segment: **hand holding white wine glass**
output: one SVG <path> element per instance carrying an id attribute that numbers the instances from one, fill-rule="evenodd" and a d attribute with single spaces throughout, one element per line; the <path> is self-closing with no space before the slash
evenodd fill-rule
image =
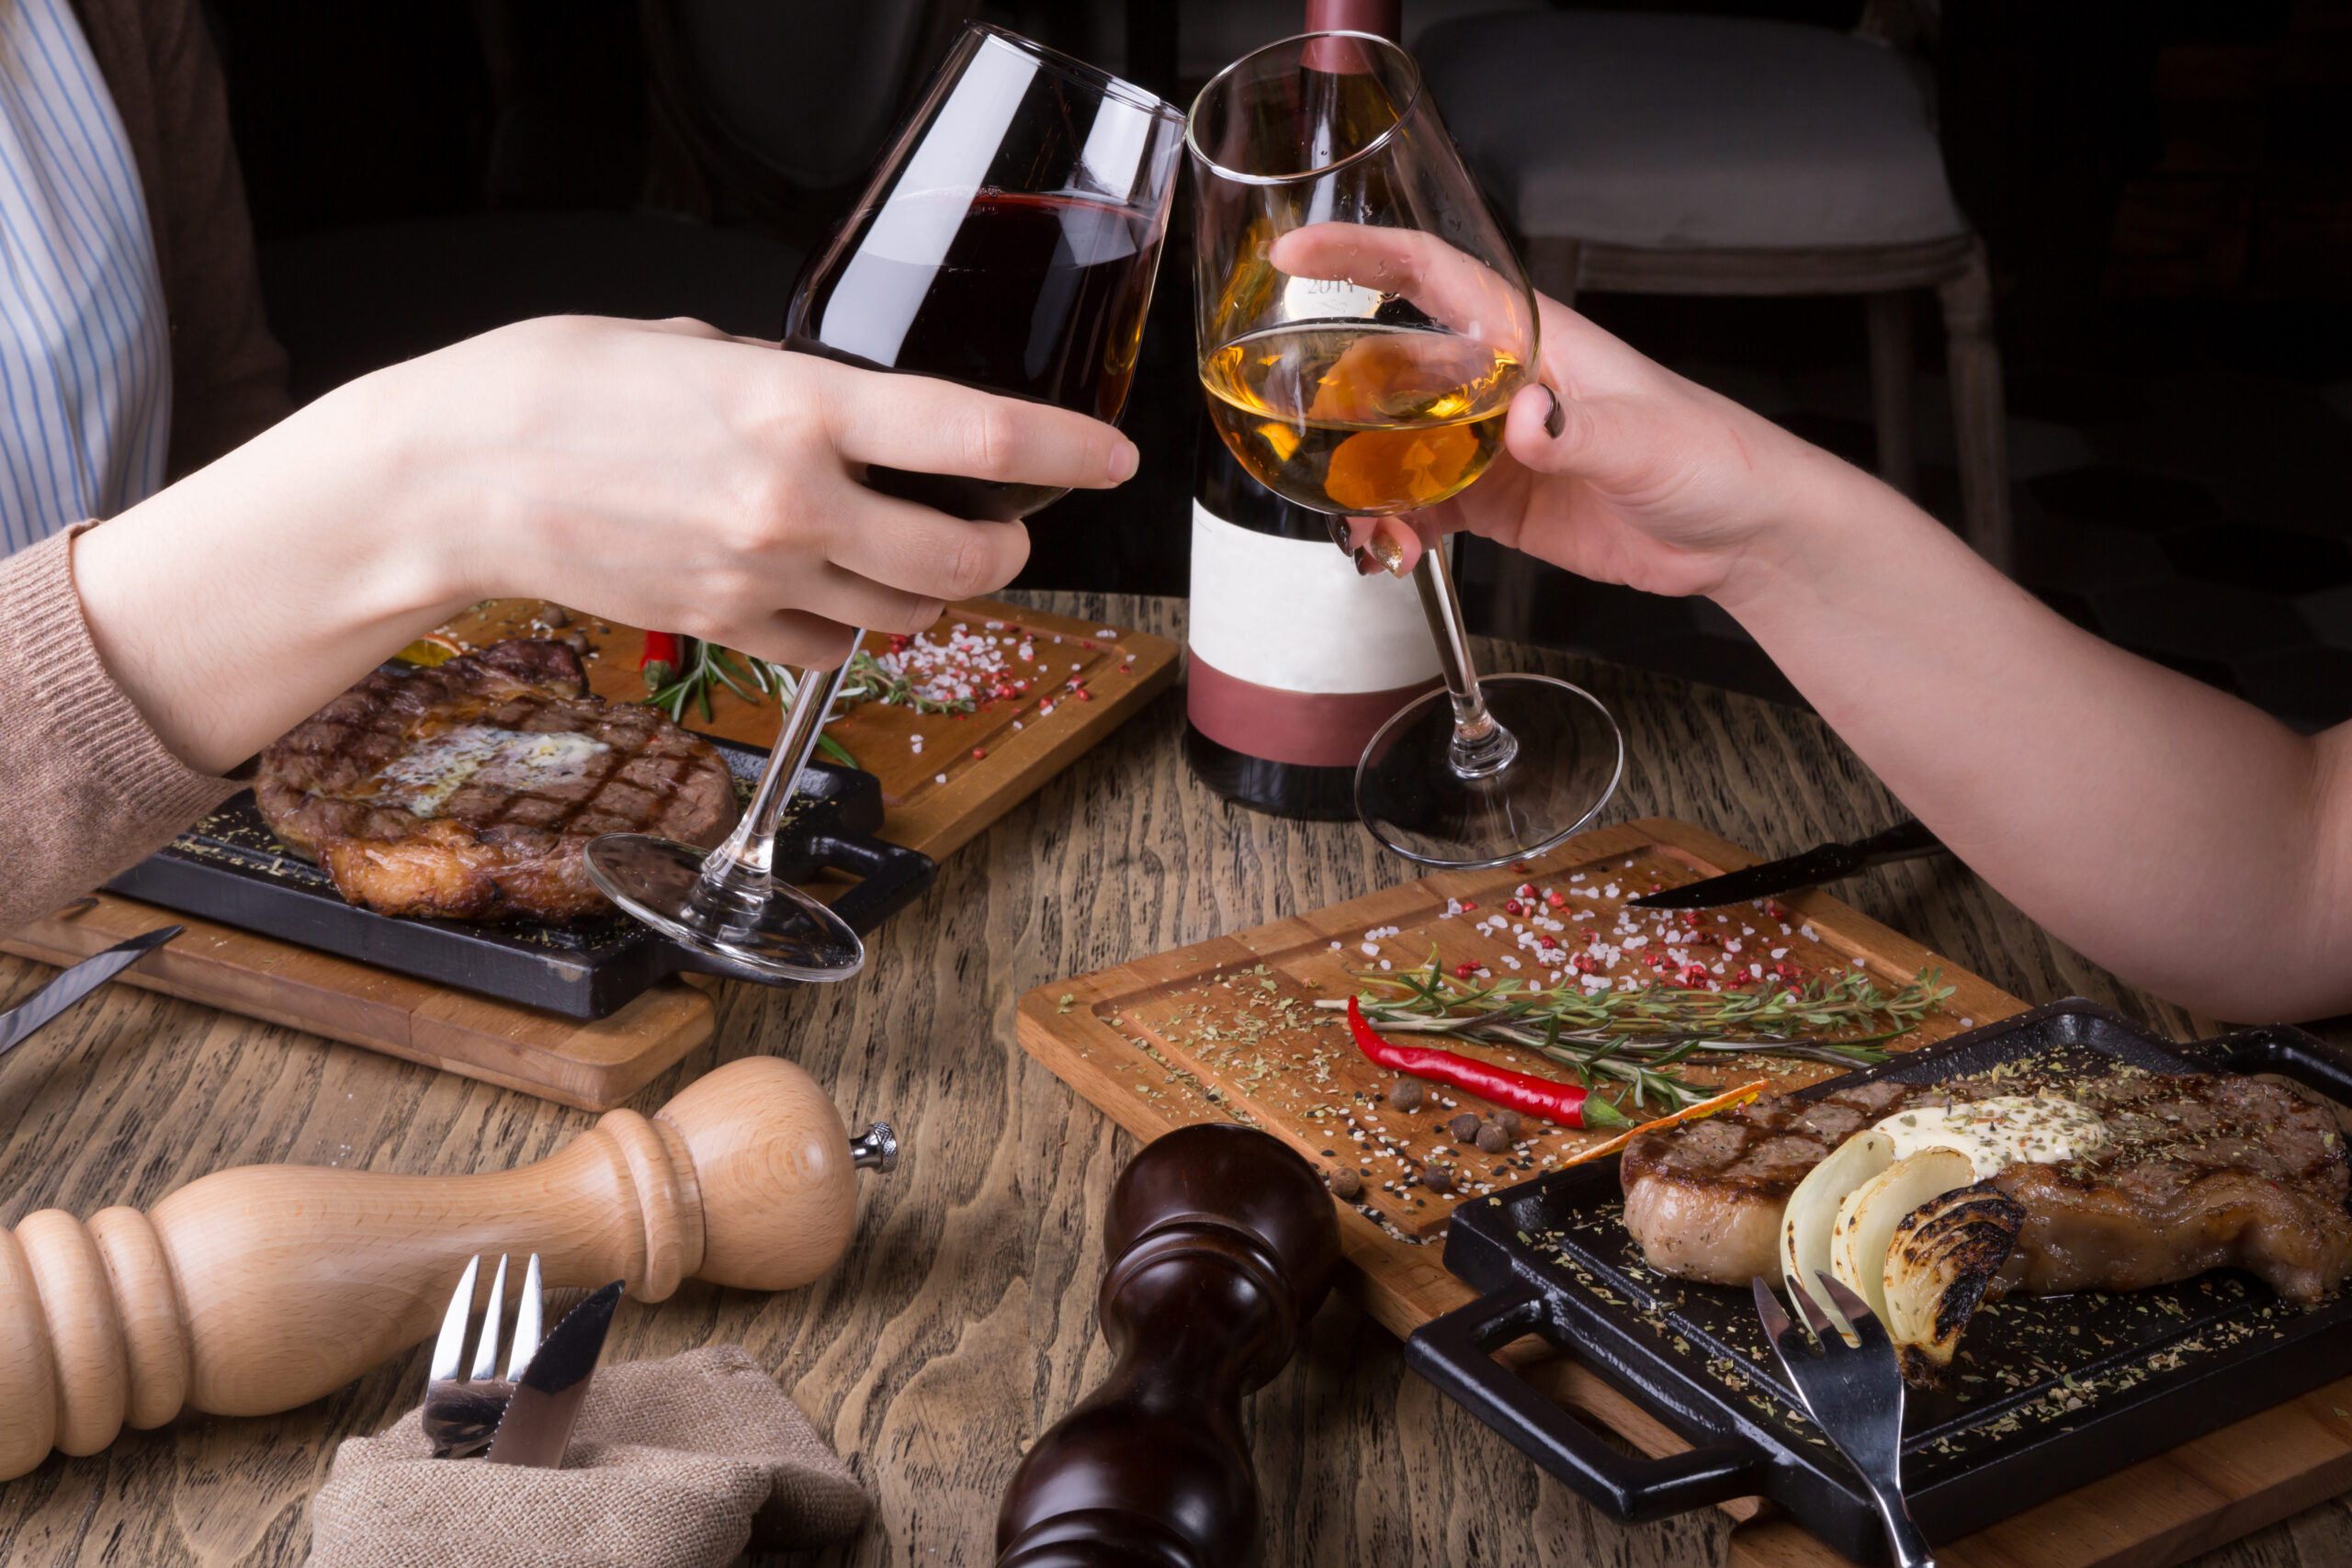
<path id="1" fill-rule="evenodd" d="M 1114 421 L 1121 411 L 1133 374 L 1172 194 L 1182 115 L 1143 90 L 1001 29 L 974 23 L 961 35 L 857 206 L 803 273 L 786 311 L 785 348 L 874 370 L 933 377 Z M 741 822 L 728 842 L 709 852 L 642 834 L 599 838 L 585 855 L 591 879 L 615 904 L 673 940 L 760 978 L 802 980 L 846 979 L 863 967 L 863 943 L 837 916 L 775 872 L 775 836 L 840 688 L 855 637 L 836 668 L 801 670 L 778 739 Z M 873 464 L 863 482 L 903 507 L 931 506 L 940 531 L 967 527 L 947 518 L 1010 526 L 1065 493 L 1058 488 L 968 475 L 916 473 Z M 972 473 L 1004 466 L 1005 453 L 981 452 Z"/>
<path id="2" fill-rule="evenodd" d="M 1215 78 L 1195 101 L 1188 133 L 1198 201 L 1195 244 L 1200 369 L 1213 424 L 1239 462 L 1272 491 L 1301 505 L 1334 515 L 1397 516 L 1442 503 L 1476 481 L 1498 454 L 1511 400 L 1532 383 L 1538 348 L 1537 308 L 1522 269 L 1461 162 L 1407 53 L 1373 35 L 1330 32 L 1288 39 L 1249 55 Z M 1356 772 L 1356 801 L 1363 821 L 1390 850 L 1433 866 L 1490 866 L 1543 852 L 1588 824 L 1612 794 L 1623 766 L 1622 739 L 1604 708 L 1578 687 L 1538 675 L 1477 676 L 1445 551 L 1422 551 L 1414 577 L 1444 668 L 1445 688 L 1407 706 L 1373 739 Z"/>

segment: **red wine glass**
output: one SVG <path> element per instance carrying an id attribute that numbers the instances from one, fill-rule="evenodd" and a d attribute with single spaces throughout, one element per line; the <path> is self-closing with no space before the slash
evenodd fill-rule
<path id="1" fill-rule="evenodd" d="M 975 23 L 962 33 L 854 210 L 801 275 L 786 314 L 784 346 L 871 369 L 930 376 L 1115 420 L 1133 375 L 1170 209 L 1183 127 L 1182 113 L 1142 89 L 999 28 Z M 592 842 L 585 860 L 594 884 L 619 907 L 673 940 L 760 977 L 798 980 L 846 979 L 864 965 L 859 937 L 820 902 L 772 874 L 775 833 L 833 705 L 852 650 L 838 668 L 799 671 L 778 739 L 743 818 L 727 843 L 709 852 L 645 835 L 612 835 Z M 868 486 L 969 520 L 1016 521 L 1057 499 L 1062 491 L 876 468 L 865 475 Z"/>

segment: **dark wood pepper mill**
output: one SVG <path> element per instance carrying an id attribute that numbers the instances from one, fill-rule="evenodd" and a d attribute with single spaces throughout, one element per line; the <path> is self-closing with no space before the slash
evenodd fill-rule
<path id="1" fill-rule="evenodd" d="M 1098 1299 L 1098 1318 L 1119 1360 L 1103 1384 L 1037 1440 L 1010 1483 L 998 1517 L 998 1568 L 1245 1568 L 1259 1562 L 1261 1514 L 1256 1474 L 1240 1429 L 1241 1400 L 1282 1370 L 1325 1295 L 1340 1255 L 1334 1201 L 1306 1161 L 1268 1134 L 1227 1123 L 1184 1127 L 1148 1145 L 1125 1168 L 1114 1190 L 1104 1231 L 1110 1261 Z"/>

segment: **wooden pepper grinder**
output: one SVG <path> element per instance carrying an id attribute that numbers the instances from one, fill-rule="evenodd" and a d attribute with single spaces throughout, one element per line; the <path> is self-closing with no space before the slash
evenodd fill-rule
<path id="1" fill-rule="evenodd" d="M 832 1103 L 802 1068 L 773 1057 L 745 1057 L 706 1075 L 651 1117 L 615 1110 L 554 1157 L 506 1173 L 434 1178 L 298 1166 L 252 1166 L 209 1175 L 165 1197 L 151 1213 L 114 1206 L 81 1222 L 59 1209 L 37 1212 L 0 1236 L 0 1480 L 31 1471 L 53 1446 L 76 1456 L 105 1448 L 124 1426 L 154 1427 L 187 1407 L 227 1416 L 274 1413 L 313 1400 L 420 1342 L 435 1328 L 467 1260 L 479 1253 L 540 1254 L 547 1286 L 590 1285 L 621 1278 L 637 1300 L 662 1301 L 686 1277 L 756 1291 L 795 1288 L 825 1271 L 845 1248 L 854 1221 L 857 1168 L 889 1169 L 898 1145 L 883 1123 L 853 1142 Z"/>
<path id="2" fill-rule="evenodd" d="M 1017 1469 L 999 1512 L 997 1568 L 1243 1568 L 1259 1561 L 1261 1499 L 1240 1425 L 1241 1399 L 1280 1371 L 1325 1295 L 1340 1255 L 1333 1201 L 1307 1162 L 1268 1134 L 1231 1124 L 1201 1124 L 1166 1134 L 1138 1153 L 1115 1185 L 1104 1227 L 1110 1261 L 1098 1300 L 1098 1318 L 1119 1360 L 1104 1384 L 1041 1437 Z"/>

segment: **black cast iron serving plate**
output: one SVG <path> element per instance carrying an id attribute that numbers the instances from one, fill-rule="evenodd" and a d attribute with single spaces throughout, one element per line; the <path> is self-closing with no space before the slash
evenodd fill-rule
<path id="1" fill-rule="evenodd" d="M 667 974 L 686 970 L 759 979 L 676 945 L 616 912 L 566 928 L 523 922 L 481 923 L 385 917 L 346 903 L 322 869 L 287 852 L 266 827 L 249 791 L 239 795 L 172 843 L 107 884 L 108 891 L 421 978 L 582 1019 L 605 1018 Z M 828 869 L 861 878 L 831 904 L 855 931 L 869 931 L 927 887 L 937 868 L 928 856 L 873 836 L 884 816 L 878 780 L 862 771 L 812 762 L 777 838 L 776 863 L 781 874 L 801 883 Z M 766 753 L 708 736 L 747 794 Z"/>
<path id="2" fill-rule="evenodd" d="M 1413 1333 L 1407 1361 L 1554 1474 L 1621 1520 L 1643 1520 L 1749 1495 L 1773 1499 L 1825 1543 L 1859 1562 L 1885 1561 L 1883 1531 L 1857 1477 L 1804 1413 L 1765 1342 L 1748 1292 L 1685 1281 L 1648 1269 L 1625 1227 L 1615 1160 L 1563 1171 L 1461 1207 L 1451 1222 L 1443 1261 L 1484 1295 Z M 2153 1291 L 2008 1301 L 1984 1308 L 1966 1328 L 1954 1391 L 1907 1393 L 1902 1474 L 1912 1512 L 1930 1541 L 1945 1542 L 2352 1372 L 2352 1292 L 2341 1291 L 2308 1311 L 2285 1303 L 2250 1274 L 2226 1269 Z M 2259 1028 L 2189 1045 L 2173 1045 L 2079 998 L 2052 1004 L 1800 1092 L 1806 1097 L 1879 1078 L 1929 1084 L 2021 1063 L 2085 1072 L 2115 1062 L 2157 1073 L 2267 1071 L 2352 1105 L 2352 1058 L 2291 1027 Z M 1695 1445 L 1690 1452 L 1656 1460 L 1629 1457 L 1492 1359 L 1491 1350 L 1530 1333 L 1580 1359 Z"/>

